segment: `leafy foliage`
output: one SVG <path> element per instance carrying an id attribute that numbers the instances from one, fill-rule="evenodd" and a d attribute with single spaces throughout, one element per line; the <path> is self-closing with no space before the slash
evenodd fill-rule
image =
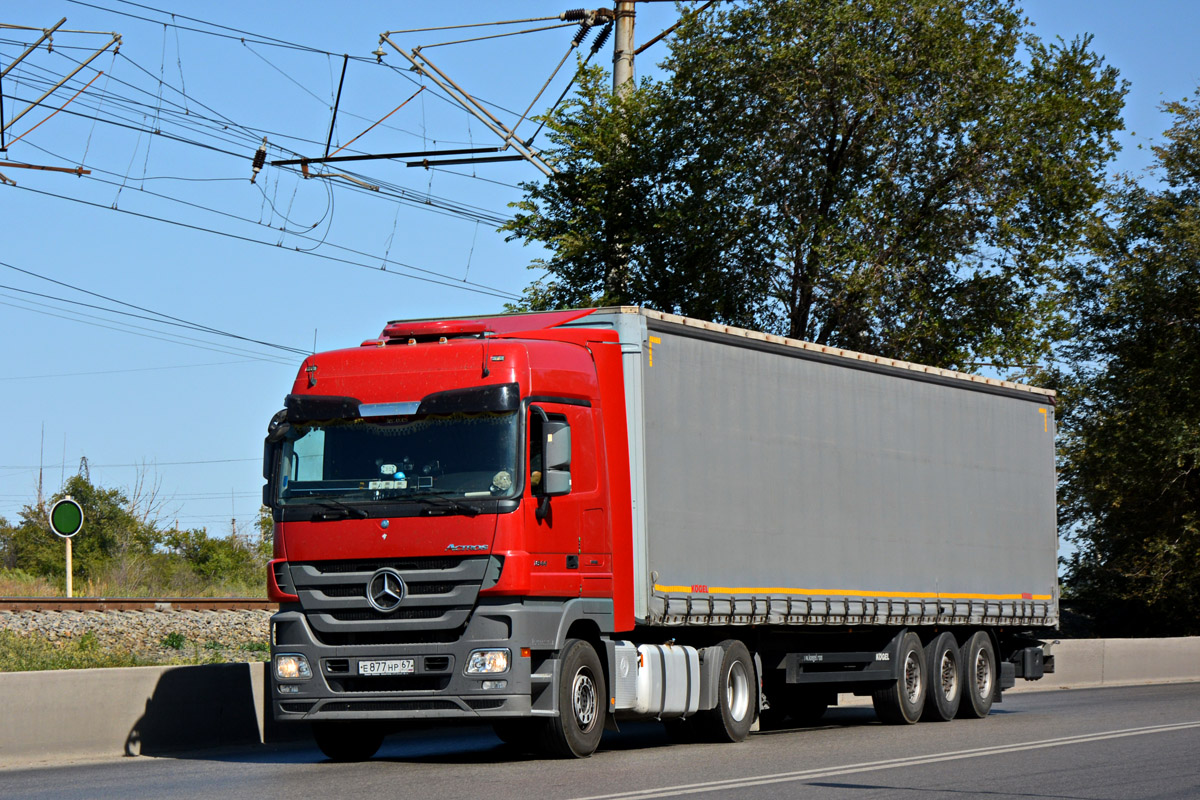
<path id="1" fill-rule="evenodd" d="M 1160 185 L 1148 189 L 1128 178 L 1112 197 L 1112 220 L 1094 233 L 1095 258 L 1075 278 L 1080 304 L 1080 329 L 1073 350 L 1076 372 L 1067 390 L 1068 410 L 1061 425 L 1061 530 L 1078 548 L 1065 567 L 1068 595 L 1078 611 L 1093 619 L 1100 636 L 1200 635 L 1200 104 L 1185 101 L 1166 104 L 1175 121 L 1162 145 L 1154 148 Z"/>
<path id="2" fill-rule="evenodd" d="M 46 515 L 48 506 L 64 496 L 72 496 L 84 508 L 84 530 L 72 540 L 74 574 L 78 594 L 101 596 L 152 596 L 261 595 L 265 593 L 264 565 L 272 553 L 269 516 L 256 522 L 251 536 L 210 538 L 205 530 L 169 530 L 161 526 L 153 513 L 156 503 L 143 492 L 101 488 L 79 475 L 69 478 L 61 491 L 40 508 L 36 503 L 25 506 L 16 525 L 0 518 L 0 577 L 8 587 L 28 587 L 30 594 L 45 594 L 47 580 L 61 593 L 65 579 L 64 542 L 50 531 Z"/>
<path id="3" fill-rule="evenodd" d="M 1010 0 L 888 0 L 867 4 L 842 0 L 752 0 L 715 13 L 687 14 L 665 63 L 671 78 L 613 96 L 597 70 L 584 71 L 578 95 L 549 121 L 559 174 L 543 184 L 531 184 L 507 228 L 511 237 L 546 244 L 554 255 L 532 266 L 550 273 L 526 291 L 527 306 L 537 308 L 630 302 L 828 344 L 970 371 L 978 361 L 1032 364 L 1061 332 L 1061 310 L 1049 288 L 1101 197 L 1104 165 L 1114 151 L 1125 87 L 1085 40 L 1047 43 L 1038 39 Z"/>

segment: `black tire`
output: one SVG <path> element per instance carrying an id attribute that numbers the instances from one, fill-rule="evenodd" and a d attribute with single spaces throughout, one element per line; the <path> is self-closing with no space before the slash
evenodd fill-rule
<path id="1" fill-rule="evenodd" d="M 741 641 L 732 639 L 721 642 L 722 656 L 719 675 L 717 707 L 705 712 L 704 723 L 710 738 L 719 742 L 740 742 L 747 738 L 756 714 L 758 685 L 755 668 L 748 649 Z"/>
<path id="2" fill-rule="evenodd" d="M 312 732 L 319 749 L 331 760 L 337 762 L 356 762 L 370 759 L 378 750 L 382 743 L 384 736 L 384 730 L 377 725 L 366 722 L 318 722 L 313 724 Z"/>
<path id="3" fill-rule="evenodd" d="M 502 720 L 493 723 L 493 730 L 497 737 L 507 746 L 524 751 L 536 748 L 538 743 L 539 726 L 537 720 L 516 719 L 514 720 Z"/>
<path id="4" fill-rule="evenodd" d="M 550 755 L 565 758 L 581 758 L 589 756 L 597 749 L 603 732 L 608 701 L 603 671 L 600 660 L 591 644 L 584 640 L 570 639 L 562 649 L 557 691 L 559 716 L 546 721 L 542 730 L 542 747 Z"/>
<path id="5" fill-rule="evenodd" d="M 956 713 L 959 718 L 978 719 L 986 717 L 990 712 L 999 675 L 999 668 L 994 647 L 989 635 L 983 631 L 977 631 L 964 643 L 960 650 L 961 671 L 964 677 L 963 682 L 962 700 Z"/>
<path id="6" fill-rule="evenodd" d="M 919 720 L 923 711 L 927 685 L 924 652 L 919 637 L 914 633 L 908 631 L 902 639 L 897 658 L 898 679 L 886 688 L 874 692 L 872 696 L 873 705 L 880 720 L 888 724 L 912 724 Z"/>
<path id="7" fill-rule="evenodd" d="M 932 639 L 925 647 L 925 662 L 927 679 L 927 692 L 921 721 L 951 721 L 958 711 L 962 696 L 963 685 L 959 645 L 950 632 L 943 632 Z"/>

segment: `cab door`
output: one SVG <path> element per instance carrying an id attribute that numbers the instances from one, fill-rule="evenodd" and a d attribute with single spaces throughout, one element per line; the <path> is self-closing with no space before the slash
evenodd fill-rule
<path id="1" fill-rule="evenodd" d="M 608 545 L 606 514 L 597 470 L 595 428 L 592 408 L 588 405 L 547 402 L 536 402 L 529 406 L 526 429 L 528 433 L 524 509 L 528 546 L 533 562 L 531 588 L 534 594 L 558 596 L 611 596 L 611 549 Z M 542 492 L 549 482 L 543 445 L 544 421 L 568 423 L 570 434 L 570 492 L 549 498 Z"/>

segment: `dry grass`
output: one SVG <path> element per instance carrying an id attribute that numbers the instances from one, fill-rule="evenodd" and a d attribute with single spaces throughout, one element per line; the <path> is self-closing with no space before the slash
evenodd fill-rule
<path id="1" fill-rule="evenodd" d="M 63 585 L 54 583 L 43 577 L 30 575 L 20 570 L 0 569 L 0 596 L 9 597 L 58 597 L 64 594 L 65 589 Z"/>

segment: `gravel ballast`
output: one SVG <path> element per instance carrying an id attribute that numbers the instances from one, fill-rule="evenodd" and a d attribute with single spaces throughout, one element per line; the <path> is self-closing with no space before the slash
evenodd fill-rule
<path id="1" fill-rule="evenodd" d="M 268 643 L 270 610 L 238 610 L 234 611 L 28 611 L 13 612 L 0 611 L 0 629 L 23 635 L 38 635 L 54 641 L 77 639 L 90 631 L 99 647 L 106 651 L 131 653 L 149 662 L 167 662 L 189 657 L 228 661 L 266 660 L 265 647 Z M 167 641 L 181 646 L 172 648 Z"/>

